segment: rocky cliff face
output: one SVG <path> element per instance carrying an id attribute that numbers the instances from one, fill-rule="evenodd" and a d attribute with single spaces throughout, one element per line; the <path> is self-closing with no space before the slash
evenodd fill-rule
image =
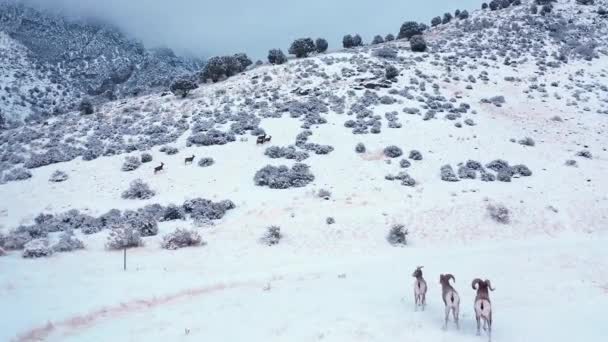
<path id="1" fill-rule="evenodd" d="M 201 61 L 178 57 L 169 49 L 147 49 L 140 43 L 126 36 L 117 29 L 106 24 L 69 19 L 14 3 L 1 3 L 0 8 L 0 22 L 1 40 L 0 48 L 1 78 L 4 98 L 0 100 L 0 107 L 8 118 L 16 118 L 61 113 L 75 108 L 81 97 L 90 97 L 95 101 L 110 100 L 148 92 L 168 86 L 172 79 L 194 73 L 201 67 Z"/>

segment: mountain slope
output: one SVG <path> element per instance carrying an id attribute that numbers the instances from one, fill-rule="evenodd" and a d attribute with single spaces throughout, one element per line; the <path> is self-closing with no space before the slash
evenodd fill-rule
<path id="1" fill-rule="evenodd" d="M 200 69 L 200 62 L 175 56 L 170 49 L 146 50 L 141 44 L 125 36 L 116 29 L 102 23 L 66 18 L 9 1 L 0 4 L 0 31 L 3 35 L 1 40 L 8 46 L 1 51 L 2 59 L 3 88 L 9 88 L 1 107 L 9 118 L 22 118 L 34 113 L 45 116 L 75 109 L 81 97 L 88 96 L 100 102 L 167 88 L 173 78 L 188 76 Z M 18 55 L 7 49 L 19 45 Z"/>
<path id="2" fill-rule="evenodd" d="M 475 11 L 468 20 L 456 20 L 424 32 L 430 51 L 414 54 L 405 40 L 294 60 L 279 66 L 264 65 L 215 84 L 202 85 L 185 99 L 154 94 L 107 103 L 90 116 L 71 113 L 43 124 L 2 131 L 0 155 L 6 183 L 0 185 L 1 206 L 0 231 L 10 238 L 17 232 L 47 232 L 52 245 L 64 229 L 76 227 L 76 236 L 84 241 L 86 249 L 30 261 L 17 248 L 1 258 L 0 297 L 18 313 L 3 322 L 0 338 L 21 340 L 146 339 L 276 340 L 387 341 L 398 339 L 476 341 L 471 278 L 490 278 L 497 291 L 491 293 L 495 314 L 494 341 L 528 341 L 534 339 L 600 341 L 606 334 L 599 311 L 607 304 L 608 268 L 605 247 L 608 223 L 607 164 L 608 57 L 603 48 L 608 35 L 595 6 L 582 6 L 563 0 L 547 16 L 529 15 L 529 3 L 497 11 Z M 143 238 L 145 246 L 127 251 L 128 272 L 122 271 L 123 253 L 105 250 L 110 209 L 121 210 L 114 224 L 127 227 L 135 219 L 158 224 L 159 234 Z M 443 312 L 437 281 L 440 273 L 454 273 L 461 298 L 462 330 L 441 331 Z M 179 227 L 198 231 L 207 245 L 169 252 L 159 247 L 164 235 Z M 429 290 L 427 311 L 413 312 L 410 273 L 423 264 Z M 191 214 L 194 198 L 232 201 L 235 207 L 224 212 L 216 207 L 204 218 Z M 266 165 L 294 167 L 298 160 L 311 168 L 312 180 L 304 172 L 267 178 L 255 176 Z M 122 199 L 122 194 L 135 179 L 142 179 L 156 194 L 145 200 Z M 407 247 L 393 247 L 386 239 L 393 224 L 404 224 L 409 231 Z M 259 242 L 269 225 L 279 225 L 284 236 L 278 245 L 268 246 Z M 149 152 L 154 160 L 131 171 L 122 171 L 126 156 L 139 156 Z M 184 220 L 164 220 L 170 203 L 184 209 Z M 567 40 L 587 32 L 580 44 L 598 44 L 589 54 Z M 255 178 L 282 186 L 293 184 L 306 186 L 278 190 L 256 184 Z M 26 166 L 33 177 L 20 181 L 12 180 L 14 170 Z M 387 64 L 400 69 L 394 82 L 384 78 Z M 69 179 L 58 183 L 48 180 L 57 169 L 66 172 Z M 256 145 L 256 135 L 266 133 L 272 136 L 270 144 Z M 384 150 L 393 144 L 404 152 L 393 159 Z M 491 207 L 508 208 L 508 221 L 498 214 Z M 197 166 L 202 157 L 214 158 L 212 166 Z M 194 164 L 185 165 L 184 158 L 195 155 Z M 155 174 L 153 168 L 164 162 L 164 171 Z M 356 152 L 357 143 L 364 143 L 365 152 Z M 323 188 L 332 194 L 318 197 Z M 449 164 L 455 174 L 443 172 Z M 560 320 L 570 316 L 568 326 Z"/>

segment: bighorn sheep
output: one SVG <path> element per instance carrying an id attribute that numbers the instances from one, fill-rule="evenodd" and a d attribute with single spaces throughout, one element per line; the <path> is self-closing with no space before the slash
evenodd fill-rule
<path id="1" fill-rule="evenodd" d="M 477 291 L 476 298 L 475 297 L 474 307 L 477 324 L 477 335 L 480 335 L 480 319 L 483 319 L 484 323 L 484 330 L 488 330 L 489 341 L 491 341 L 492 313 L 491 303 L 490 301 L 488 289 L 494 291 L 489 280 L 482 281 L 481 279 L 475 278 L 472 282 L 472 288 Z"/>
<path id="2" fill-rule="evenodd" d="M 414 285 L 415 305 L 415 310 L 417 310 L 420 305 L 424 311 L 426 303 L 426 299 L 425 298 L 427 290 L 427 284 L 423 277 L 422 270 L 423 266 L 418 266 L 414 272 L 413 272 L 412 276 L 416 278 Z"/>
<path id="3" fill-rule="evenodd" d="M 190 163 L 190 165 L 193 161 L 195 157 L 195 155 L 190 156 L 192 157 L 186 157 L 185 160 L 185 165 Z"/>
<path id="4" fill-rule="evenodd" d="M 165 163 L 161 162 L 161 165 L 157 167 L 154 168 L 154 174 L 163 170 L 164 164 Z"/>
<path id="5" fill-rule="evenodd" d="M 457 292 L 450 283 L 451 278 L 455 283 L 455 277 L 451 274 L 441 274 L 439 281 L 442 287 L 442 298 L 444 302 L 445 306 L 445 318 L 444 329 L 447 329 L 447 325 L 450 311 L 452 311 L 453 318 L 456 325 L 457 329 L 459 329 L 459 308 L 460 300 L 459 296 Z"/>

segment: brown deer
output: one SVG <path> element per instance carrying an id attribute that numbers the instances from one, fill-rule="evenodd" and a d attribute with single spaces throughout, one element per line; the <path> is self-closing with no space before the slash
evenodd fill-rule
<path id="1" fill-rule="evenodd" d="M 472 288 L 477 291 L 476 298 L 475 297 L 474 307 L 477 324 L 477 335 L 480 335 L 480 320 L 483 319 L 484 323 L 484 330 L 488 330 L 488 340 L 491 341 L 492 313 L 491 303 L 488 290 L 494 291 L 489 280 L 482 281 L 481 279 L 475 278 L 472 282 Z"/>
<path id="2" fill-rule="evenodd" d="M 154 174 L 155 174 L 163 170 L 164 164 L 165 163 L 161 162 L 161 165 L 154 168 Z"/>
<path id="3" fill-rule="evenodd" d="M 190 162 L 190 165 L 193 161 L 195 157 L 195 155 L 190 156 L 192 157 L 186 157 L 185 160 L 185 165 L 189 164 Z"/>
<path id="4" fill-rule="evenodd" d="M 264 143 L 269 142 L 270 142 L 272 138 L 273 137 L 269 135 L 267 136 L 266 137 L 264 141 Z"/>
<path id="5" fill-rule="evenodd" d="M 447 325 L 450 311 L 452 311 L 453 318 L 456 325 L 457 329 L 459 329 L 459 306 L 460 300 L 459 296 L 457 292 L 450 283 L 451 278 L 455 283 L 455 277 L 451 274 L 440 274 L 440 283 L 442 287 L 442 298 L 444 302 L 445 306 L 445 317 L 444 330 L 447 329 Z"/>
<path id="6" fill-rule="evenodd" d="M 415 305 L 415 311 L 417 311 L 419 306 L 422 307 L 422 311 L 424 311 L 426 304 L 426 300 L 425 298 L 427 290 L 427 284 L 423 277 L 422 270 L 423 266 L 418 266 L 414 272 L 413 272 L 412 276 L 416 278 L 414 285 Z"/>

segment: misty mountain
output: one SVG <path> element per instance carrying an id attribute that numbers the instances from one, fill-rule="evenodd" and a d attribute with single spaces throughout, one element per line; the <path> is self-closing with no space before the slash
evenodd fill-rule
<path id="1" fill-rule="evenodd" d="M 116 28 L 103 22 L 81 19 L 69 19 L 60 15 L 13 3 L 0 3 L 0 76 L 3 92 L 0 104 L 10 118 L 23 118 L 29 116 L 44 116 L 61 113 L 75 108 L 82 98 L 90 98 L 96 103 L 146 93 L 167 87 L 174 78 L 190 75 L 200 69 L 202 61 L 177 56 L 168 48 L 147 49 L 143 44 L 127 36 Z"/>

